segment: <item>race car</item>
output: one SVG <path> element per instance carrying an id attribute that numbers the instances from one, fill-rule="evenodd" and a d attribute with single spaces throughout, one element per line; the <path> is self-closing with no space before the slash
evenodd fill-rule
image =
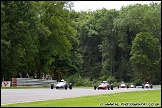
<path id="1" fill-rule="evenodd" d="M 68 86 L 71 91 L 72 87 L 72 83 L 68 84 L 65 80 L 62 79 L 61 81 L 56 84 L 51 84 L 51 89 L 56 88 L 56 89 L 63 88 L 66 90 L 67 90 Z"/>
<path id="2" fill-rule="evenodd" d="M 129 85 L 124 83 L 124 81 L 122 81 L 122 83 L 117 86 L 118 90 L 120 88 L 129 88 Z"/>
<path id="3" fill-rule="evenodd" d="M 130 83 L 129 88 L 136 88 L 136 85 L 132 84 L 131 85 Z"/>
<path id="4" fill-rule="evenodd" d="M 151 88 L 152 90 L 153 86 L 153 85 L 148 83 L 147 81 L 146 84 L 142 84 L 142 89 L 147 88 Z"/>
<path id="5" fill-rule="evenodd" d="M 109 90 L 113 90 L 113 84 L 110 84 L 106 82 L 108 81 L 103 81 L 100 85 L 99 83 L 97 87 L 96 83 L 94 86 L 94 90 L 98 89 L 98 90 L 102 89 L 103 90 L 107 90 L 105 89 Z"/>

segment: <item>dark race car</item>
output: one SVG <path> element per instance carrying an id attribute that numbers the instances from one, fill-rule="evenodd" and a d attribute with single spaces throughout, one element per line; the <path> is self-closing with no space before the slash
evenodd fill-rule
<path id="1" fill-rule="evenodd" d="M 102 89 L 103 90 L 107 90 L 105 89 L 109 90 L 113 90 L 113 84 L 110 84 L 106 82 L 108 81 L 103 81 L 100 85 L 99 83 L 97 87 L 96 83 L 94 86 L 94 90 L 98 89 L 98 90 Z"/>

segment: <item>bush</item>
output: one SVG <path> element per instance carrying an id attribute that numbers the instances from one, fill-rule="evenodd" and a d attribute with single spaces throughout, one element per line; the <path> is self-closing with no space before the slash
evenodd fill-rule
<path id="1" fill-rule="evenodd" d="M 155 85 L 159 85 L 160 84 L 161 86 L 161 80 L 157 79 L 153 79 L 151 83 Z"/>
<path id="2" fill-rule="evenodd" d="M 75 85 L 78 86 L 83 86 L 83 79 L 80 75 L 76 78 L 75 79 Z"/>
<path id="3" fill-rule="evenodd" d="M 76 86 L 84 86 L 84 78 L 82 78 L 79 74 L 75 74 L 71 76 L 70 75 L 67 79 L 67 82 L 71 83 Z"/>
<path id="4" fill-rule="evenodd" d="M 142 85 L 142 81 L 141 81 L 138 79 L 134 81 L 134 84 L 137 86 L 141 86 Z"/>
<path id="5" fill-rule="evenodd" d="M 113 86 L 117 86 L 119 84 L 116 79 L 115 77 L 111 76 L 107 77 L 106 75 L 101 77 L 98 79 L 92 79 L 92 80 L 89 78 L 88 77 L 84 78 L 77 74 L 75 74 L 67 78 L 67 82 L 71 82 L 73 85 L 77 86 L 81 86 L 90 87 L 94 86 L 94 84 L 98 85 L 99 84 L 103 82 L 101 81 L 106 81 L 111 84 L 112 83 L 115 85 Z"/>
<path id="6" fill-rule="evenodd" d="M 107 79 L 108 83 L 110 83 L 110 84 L 118 81 L 116 79 L 114 76 L 109 76 Z"/>
<path id="7" fill-rule="evenodd" d="M 69 76 L 71 77 L 66 78 L 66 80 L 69 84 L 70 83 L 74 84 L 75 80 L 75 77 L 73 76 Z"/>
<path id="8" fill-rule="evenodd" d="M 90 78 L 84 78 L 82 82 L 83 82 L 83 86 L 92 86 L 92 81 L 90 81 Z"/>

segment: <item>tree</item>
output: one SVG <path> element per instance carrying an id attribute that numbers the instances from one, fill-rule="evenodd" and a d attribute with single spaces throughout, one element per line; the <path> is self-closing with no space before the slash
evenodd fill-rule
<path id="1" fill-rule="evenodd" d="M 1 10 L 3 14 L 3 16 L 1 20 L 3 20 L 2 23 L 1 28 L 2 26 L 1 32 L 2 33 L 1 41 L 7 42 L 7 44 L 6 45 L 5 45 L 1 44 L 2 48 L 4 49 L 1 49 L 2 56 L 2 62 L 1 66 L 2 66 L 3 77 L 4 77 L 8 80 L 9 80 L 13 77 L 16 77 L 16 74 L 25 70 L 29 70 L 30 72 L 29 68 L 34 67 L 33 64 L 33 55 L 35 51 L 35 49 L 33 45 L 33 37 L 35 26 L 35 22 L 37 18 L 36 12 L 37 10 L 37 8 L 34 2 L 22 1 L 7 1 L 5 2 L 1 2 L 2 4 L 2 6 Z M 6 47 L 5 50 L 3 47 Z M 8 47 L 6 46 L 7 45 L 8 45 Z"/>
<path id="2" fill-rule="evenodd" d="M 111 11 L 104 8 L 103 9 L 96 11 L 94 15 L 96 20 L 97 20 L 96 23 L 95 27 L 101 39 L 100 48 L 102 55 L 102 68 L 101 75 L 114 76 L 115 74 L 117 63 L 117 61 L 118 63 L 116 54 L 118 43 L 118 37 L 115 26 L 114 26 L 113 22 L 116 17 L 117 19 L 118 13 L 119 12 L 113 9 Z"/>
<path id="3" fill-rule="evenodd" d="M 79 49 L 79 51 L 81 54 L 83 61 L 81 73 L 81 77 L 87 77 L 87 75 L 90 79 L 97 78 L 101 70 L 101 53 L 98 46 L 99 45 L 101 44 L 101 38 L 96 30 L 96 25 L 95 25 L 97 21 L 95 17 L 94 18 L 94 13 L 90 11 L 85 12 L 83 11 L 82 11 L 75 15 L 76 19 L 75 22 L 76 24 L 77 36 L 80 42 Z"/>
<path id="4" fill-rule="evenodd" d="M 38 73 L 42 74 L 42 71 L 46 72 L 47 70 L 44 69 L 48 66 L 49 66 L 48 70 L 51 66 L 52 63 L 53 65 L 54 70 L 53 71 L 54 75 L 54 79 L 57 79 L 58 81 L 59 73 L 58 75 L 61 66 L 64 67 L 64 65 L 63 64 L 59 66 L 58 66 L 56 62 L 61 60 L 64 59 L 69 60 L 69 53 L 73 48 L 72 44 L 74 44 L 73 41 L 74 43 L 75 30 L 71 27 L 72 25 L 72 21 L 70 18 L 70 14 L 68 10 L 67 9 L 66 10 L 68 2 L 58 1 L 50 1 L 46 2 L 41 2 L 42 4 L 42 8 L 40 12 L 40 20 L 42 25 L 44 26 L 43 29 L 46 27 L 47 29 L 45 30 L 49 30 L 49 35 L 48 35 L 45 33 L 38 35 L 39 49 L 39 54 L 37 60 L 39 60 L 38 63 L 40 65 L 38 69 L 39 71 Z M 60 70 L 61 74 L 63 73 Z"/>
<path id="5" fill-rule="evenodd" d="M 139 77 L 144 84 L 144 81 L 149 81 L 151 82 L 153 77 L 156 73 L 157 68 L 159 64 L 160 53 L 159 51 L 160 47 L 159 40 L 153 36 L 146 32 L 141 32 L 137 34 L 135 38 L 132 42 L 132 45 L 130 55 L 131 55 L 130 60 L 131 63 L 136 75 Z"/>
<path id="6" fill-rule="evenodd" d="M 139 4 L 134 4 L 136 5 L 129 5 L 125 7 L 122 7 L 120 11 L 119 10 L 119 15 L 114 21 L 114 25 L 119 36 L 117 37 L 119 37 L 118 42 L 119 40 L 119 45 L 118 45 L 120 48 L 119 56 L 121 59 L 119 65 L 119 69 L 117 73 L 121 75 L 120 76 L 124 75 L 125 76 L 124 80 L 126 78 L 133 77 L 130 79 L 134 79 L 133 76 L 133 72 L 131 66 L 131 64 L 129 60 L 130 56 L 129 54 L 131 50 L 132 42 L 136 36 L 137 33 L 143 32 L 147 32 L 154 36 L 154 37 L 158 37 L 161 41 L 160 36 L 161 38 L 161 28 L 160 24 L 161 20 L 161 16 L 160 15 L 161 11 L 160 6 L 161 8 L 161 4 L 143 5 Z"/>

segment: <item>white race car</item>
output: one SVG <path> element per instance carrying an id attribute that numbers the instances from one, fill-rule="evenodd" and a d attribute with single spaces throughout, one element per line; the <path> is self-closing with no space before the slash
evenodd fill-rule
<path id="1" fill-rule="evenodd" d="M 130 84 L 129 88 L 136 88 L 136 85 L 132 84 Z"/>
<path id="2" fill-rule="evenodd" d="M 68 84 L 67 82 L 62 79 L 62 80 L 55 85 L 56 84 L 51 84 L 51 88 L 52 90 L 55 86 L 56 89 L 60 88 L 64 88 L 66 91 L 69 86 L 70 91 L 72 88 L 72 83 Z"/>
<path id="3" fill-rule="evenodd" d="M 122 83 L 117 86 L 118 90 L 120 88 L 129 88 L 129 86 L 128 85 L 124 83 L 124 81 L 122 81 Z"/>
<path id="4" fill-rule="evenodd" d="M 151 88 L 152 90 L 153 86 L 153 85 L 148 83 L 147 81 L 146 84 L 142 84 L 142 88 Z"/>

